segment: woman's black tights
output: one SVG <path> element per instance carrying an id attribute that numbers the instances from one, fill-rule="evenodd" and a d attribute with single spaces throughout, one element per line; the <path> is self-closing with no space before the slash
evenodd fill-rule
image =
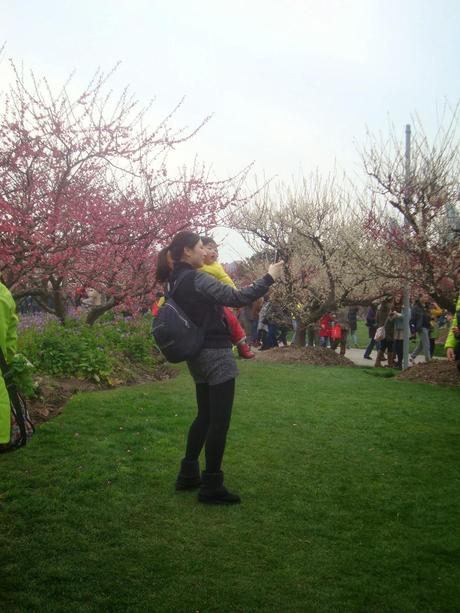
<path id="1" fill-rule="evenodd" d="M 211 386 L 207 384 L 196 384 L 196 394 L 198 409 L 198 413 L 189 430 L 185 458 L 190 461 L 197 460 L 204 445 L 205 445 L 206 472 L 215 473 L 220 472 L 225 446 L 227 433 L 229 428 L 234 397 L 235 385 L 235 378 L 223 383 Z"/>

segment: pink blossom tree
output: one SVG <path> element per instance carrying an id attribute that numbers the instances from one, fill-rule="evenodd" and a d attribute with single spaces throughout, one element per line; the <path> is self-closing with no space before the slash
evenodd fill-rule
<path id="1" fill-rule="evenodd" d="M 77 286 L 93 287 L 104 296 L 103 304 L 92 308 L 88 315 L 90 324 L 106 310 L 115 307 L 137 309 L 153 290 L 156 253 L 179 229 L 188 228 L 203 231 L 216 225 L 219 212 L 243 199 L 241 188 L 247 169 L 224 181 L 211 181 L 204 166 L 194 165 L 188 173 L 185 169 L 177 176 L 171 177 L 166 164 L 168 152 L 195 135 L 208 119 L 190 131 L 171 129 L 171 119 L 178 107 L 154 128 L 150 127 L 148 107 L 142 109 L 126 90 L 117 98 L 106 88 L 110 76 L 98 72 L 81 94 L 72 95 L 70 79 L 56 94 L 45 79 L 27 78 L 11 63 L 14 82 L 4 94 L 0 122 L 0 275 L 17 299 L 32 295 L 43 308 L 65 321 L 69 299 Z"/>

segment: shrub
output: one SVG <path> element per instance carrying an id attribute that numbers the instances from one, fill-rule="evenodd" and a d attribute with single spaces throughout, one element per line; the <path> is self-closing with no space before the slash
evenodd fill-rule
<path id="1" fill-rule="evenodd" d="M 12 378 L 17 388 L 28 398 L 32 398 L 36 396 L 38 385 L 33 379 L 34 367 L 32 364 L 24 355 L 17 353 L 9 364 L 9 367 L 12 374 Z"/>
<path id="2" fill-rule="evenodd" d="M 49 322 L 40 330 L 33 326 L 23 330 L 19 337 L 19 348 L 29 358 L 39 372 L 57 376 L 73 376 L 96 381 L 109 381 L 111 377 L 133 364 L 141 364 L 153 366 L 158 362 L 158 356 L 150 333 L 151 317 L 147 316 L 131 319 L 117 318 L 110 314 L 91 326 L 78 319 L 70 320 L 63 325 L 55 321 Z"/>

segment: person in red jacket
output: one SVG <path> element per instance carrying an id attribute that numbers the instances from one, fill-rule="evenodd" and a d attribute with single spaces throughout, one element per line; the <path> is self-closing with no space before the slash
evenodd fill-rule
<path id="1" fill-rule="evenodd" d="M 332 316 L 330 312 L 328 312 L 319 320 L 320 329 L 319 333 L 320 339 L 320 347 L 326 347 L 330 346 L 330 340 L 331 330 L 330 323 L 332 320 Z"/>

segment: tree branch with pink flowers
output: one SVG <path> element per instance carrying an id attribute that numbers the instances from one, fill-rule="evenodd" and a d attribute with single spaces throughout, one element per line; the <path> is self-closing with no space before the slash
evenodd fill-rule
<path id="1" fill-rule="evenodd" d="M 66 320 L 68 303 L 77 286 L 93 287 L 104 297 L 104 304 L 89 312 L 87 321 L 92 322 L 104 311 L 114 307 L 135 310 L 146 304 L 153 289 L 156 253 L 180 229 L 187 228 L 202 231 L 215 227 L 219 213 L 235 204 L 246 201 L 241 188 L 248 169 L 222 181 L 211 180 L 205 166 L 196 163 L 172 177 L 167 166 L 167 153 L 191 138 L 208 122 L 208 116 L 197 126 L 189 131 L 173 128 L 172 123 L 177 108 L 152 128 L 152 106 L 142 108 L 126 89 L 117 98 L 108 87 L 112 73 L 97 72 L 86 88 L 77 94 L 71 79 L 56 93 L 45 78 L 39 79 L 32 74 L 27 77 L 12 63 L 12 86 L 3 95 L 0 123 L 0 274 L 16 298 L 33 296 L 62 321 Z"/>

